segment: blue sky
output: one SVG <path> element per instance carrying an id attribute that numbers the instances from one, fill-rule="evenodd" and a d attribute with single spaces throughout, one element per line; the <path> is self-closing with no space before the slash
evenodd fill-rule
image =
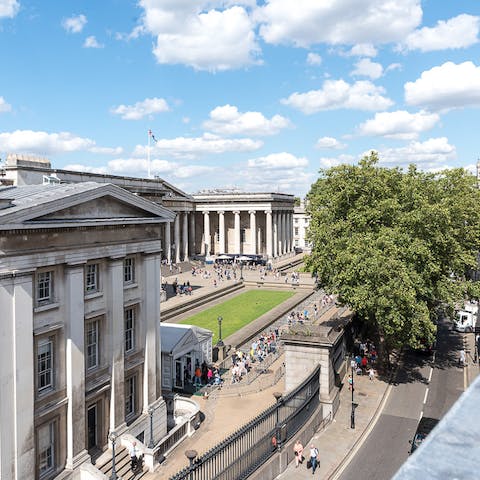
<path id="1" fill-rule="evenodd" d="M 12 153 L 48 156 L 54 167 L 145 177 L 148 171 L 148 129 L 153 131 L 150 150 L 150 171 L 190 193 L 209 188 L 236 188 L 249 191 L 277 191 L 304 196 L 322 168 L 343 163 L 355 163 L 371 149 L 378 150 L 382 165 L 404 167 L 413 162 L 426 171 L 458 166 L 473 170 L 479 154 L 477 135 L 480 101 L 480 5 L 479 1 L 415 0 L 209 0 L 77 0 L 0 0 L 0 158 Z"/>

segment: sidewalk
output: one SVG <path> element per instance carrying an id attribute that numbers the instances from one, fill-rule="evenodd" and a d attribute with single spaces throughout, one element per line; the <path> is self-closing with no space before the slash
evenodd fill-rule
<path id="1" fill-rule="evenodd" d="M 304 445 L 306 459 L 302 465 L 296 468 L 294 460 L 290 463 L 286 471 L 277 477 L 278 480 L 292 480 L 312 478 L 312 471 L 306 468 L 306 462 L 309 457 L 309 448 L 311 443 L 319 449 L 320 468 L 315 471 L 315 477 L 323 479 L 335 479 L 340 468 L 349 454 L 354 452 L 356 444 L 360 441 L 362 436 L 372 425 L 387 398 L 390 390 L 389 385 L 386 381 L 377 379 L 370 381 L 367 375 L 363 376 L 356 375 L 354 379 L 355 384 L 354 401 L 358 406 L 355 410 L 355 429 L 350 429 L 351 417 L 351 392 L 345 383 L 340 394 L 340 406 L 333 420 L 324 430 L 317 432 L 308 445 Z"/>

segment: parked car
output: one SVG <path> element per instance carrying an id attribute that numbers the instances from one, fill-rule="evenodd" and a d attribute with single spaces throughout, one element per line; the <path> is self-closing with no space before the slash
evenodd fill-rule
<path id="1" fill-rule="evenodd" d="M 421 444 L 437 424 L 439 420 L 429 417 L 422 417 L 420 420 L 415 433 L 413 439 L 409 441 L 411 446 L 409 454 L 412 454 Z"/>

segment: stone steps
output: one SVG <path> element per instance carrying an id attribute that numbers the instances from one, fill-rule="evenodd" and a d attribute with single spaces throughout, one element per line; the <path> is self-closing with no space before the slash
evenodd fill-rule
<path id="1" fill-rule="evenodd" d="M 123 447 L 116 448 L 115 456 L 115 460 L 117 477 L 123 480 L 138 480 L 145 476 L 148 470 L 144 465 L 143 470 L 137 473 L 132 472 L 130 464 L 130 457 L 127 449 Z M 107 458 L 102 454 L 102 460 L 98 459 L 96 466 L 99 470 L 110 478 L 112 471 L 112 463 L 111 450 L 107 451 L 111 454 Z"/>

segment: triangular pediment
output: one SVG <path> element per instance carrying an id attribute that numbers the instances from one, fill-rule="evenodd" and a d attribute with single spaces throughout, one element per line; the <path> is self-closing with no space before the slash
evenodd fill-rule
<path id="1" fill-rule="evenodd" d="M 131 218 L 152 218 L 152 213 L 133 205 L 122 202 L 117 199 L 110 196 L 106 196 L 91 200 L 64 208 L 43 216 L 37 217 L 34 221 L 65 220 L 98 219 Z"/>
<path id="2" fill-rule="evenodd" d="M 4 196 L 10 200 L 6 208 L 0 210 L 0 227 L 6 228 L 10 225 L 21 226 L 47 226 L 76 223 L 97 225 L 101 224 L 130 223 L 154 223 L 172 221 L 175 215 L 172 211 L 156 203 L 149 201 L 122 188 L 109 184 L 97 184 L 91 182 L 47 187 L 40 186 L 16 187 L 4 192 Z"/>

